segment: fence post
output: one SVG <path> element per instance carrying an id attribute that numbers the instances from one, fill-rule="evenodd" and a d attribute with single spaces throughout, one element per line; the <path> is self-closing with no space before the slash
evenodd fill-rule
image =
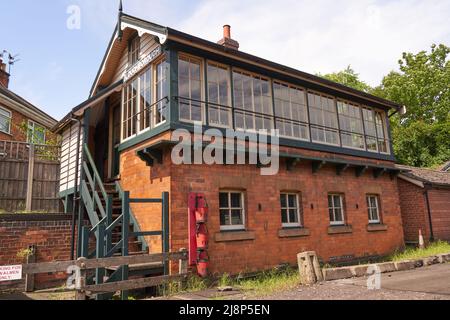
<path id="1" fill-rule="evenodd" d="M 32 292 L 34 291 L 35 279 L 35 275 L 33 274 L 26 274 L 25 281 L 25 291 L 28 292 Z M 30 255 L 27 256 L 26 264 L 36 263 L 36 247 L 35 245 L 31 245 L 30 247 L 29 245 Z"/>
<path id="2" fill-rule="evenodd" d="M 87 259 L 82 257 L 78 259 L 77 264 L 79 266 L 80 270 L 80 277 L 79 286 L 76 291 L 75 298 L 75 300 L 86 300 L 86 293 L 85 288 L 87 280 L 86 266 L 84 262 Z"/>
<path id="3" fill-rule="evenodd" d="M 35 152 L 35 145 L 30 143 L 29 148 L 29 154 L 28 167 L 27 184 L 26 205 L 26 211 L 30 212 L 32 211 L 32 207 L 33 185 L 34 172 Z"/>
<path id="4" fill-rule="evenodd" d="M 182 248 L 181 250 L 180 248 L 180 253 L 183 253 L 184 257 L 183 258 L 179 260 L 179 274 L 184 276 L 182 280 L 180 282 L 180 289 L 184 290 L 184 289 L 186 285 L 186 280 L 188 272 L 188 250 L 184 248 Z"/>
<path id="5" fill-rule="evenodd" d="M 169 234 L 170 230 L 169 225 L 169 193 L 165 191 L 162 195 L 162 228 L 163 234 L 162 245 L 163 253 L 169 253 L 170 250 L 169 245 Z M 169 261 L 165 259 L 164 264 L 164 275 L 169 275 Z"/>

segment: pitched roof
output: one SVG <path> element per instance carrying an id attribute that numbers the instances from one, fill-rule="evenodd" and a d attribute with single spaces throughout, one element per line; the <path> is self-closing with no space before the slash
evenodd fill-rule
<path id="1" fill-rule="evenodd" d="M 438 168 L 438 170 L 445 172 L 449 172 L 450 170 L 450 161 L 448 161 Z"/>
<path id="2" fill-rule="evenodd" d="M 28 108 L 32 113 L 37 114 L 47 121 L 47 123 L 41 123 L 42 121 L 41 120 L 39 124 L 48 126 L 50 128 L 55 124 L 57 123 L 57 120 L 52 117 L 31 103 L 15 93 L 8 89 L 2 86 L 0 86 L 0 95 L 2 95 L 12 100 L 25 108 Z M 31 120 L 35 120 L 37 119 L 33 119 Z"/>
<path id="3" fill-rule="evenodd" d="M 426 184 L 439 185 L 446 186 L 450 186 L 450 172 L 446 172 L 428 169 L 413 167 L 409 166 L 397 165 L 397 168 L 402 169 L 402 175 Z"/>

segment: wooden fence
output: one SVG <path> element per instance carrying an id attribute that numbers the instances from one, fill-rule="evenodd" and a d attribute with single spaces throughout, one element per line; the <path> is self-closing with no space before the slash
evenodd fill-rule
<path id="1" fill-rule="evenodd" d="M 188 274 L 188 253 L 186 249 L 181 249 L 179 252 L 131 256 L 126 256 L 96 259 L 91 259 L 81 258 L 77 260 L 71 261 L 26 264 L 22 266 L 22 273 L 27 277 L 42 273 L 51 273 L 66 272 L 70 270 L 76 274 L 74 267 L 78 269 L 79 273 L 74 279 L 74 283 L 76 291 L 76 300 L 86 300 L 88 294 L 113 293 L 119 291 L 124 291 L 157 286 L 174 281 L 184 282 Z M 87 270 L 116 267 L 124 265 L 128 266 L 159 263 L 163 264 L 168 261 L 179 261 L 179 274 L 133 279 L 122 281 L 90 285 L 87 284 Z"/>
<path id="2" fill-rule="evenodd" d="M 0 210 L 6 212 L 30 211 L 56 213 L 61 211 L 61 201 L 58 195 L 59 189 L 60 171 L 60 146 L 35 145 L 22 142 L 0 140 Z"/>

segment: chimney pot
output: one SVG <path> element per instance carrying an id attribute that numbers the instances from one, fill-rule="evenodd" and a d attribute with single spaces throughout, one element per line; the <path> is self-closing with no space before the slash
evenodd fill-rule
<path id="1" fill-rule="evenodd" d="M 231 26 L 229 25 L 224 25 L 223 28 L 223 37 L 226 38 L 231 39 Z"/>

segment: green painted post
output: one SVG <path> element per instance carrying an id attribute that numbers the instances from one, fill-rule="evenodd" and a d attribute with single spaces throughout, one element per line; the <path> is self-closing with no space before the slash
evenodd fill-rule
<path id="1" fill-rule="evenodd" d="M 122 222 L 122 241 L 123 239 L 122 254 L 124 256 L 129 256 L 129 239 L 130 217 L 130 191 L 125 191 L 123 195 L 122 204 L 123 217 Z M 129 266 L 124 264 L 122 271 L 122 281 L 128 280 Z M 121 291 L 121 300 L 128 300 L 128 291 Z"/>
<path id="2" fill-rule="evenodd" d="M 113 199 L 112 195 L 108 195 L 107 201 L 106 204 L 106 213 L 107 217 L 106 226 L 110 227 L 109 226 L 113 223 L 112 209 L 113 205 Z M 107 232 L 105 236 L 106 236 L 106 252 L 109 252 L 112 248 L 112 230 L 111 232 Z"/>
<path id="3" fill-rule="evenodd" d="M 89 256 L 89 240 L 90 230 L 88 227 L 84 226 L 80 229 L 82 230 L 81 235 L 81 257 L 88 258 Z"/>
<path id="4" fill-rule="evenodd" d="M 170 230 L 169 225 L 169 193 L 165 191 L 162 195 L 162 226 L 163 236 L 162 247 L 163 253 L 169 253 L 170 249 L 169 244 L 169 234 Z M 169 275 L 169 261 L 164 261 L 164 275 Z"/>
<path id="5" fill-rule="evenodd" d="M 97 259 L 104 258 L 105 256 L 105 231 L 106 227 L 103 223 L 98 226 L 96 233 L 97 240 L 96 247 L 96 257 Z M 96 284 L 101 284 L 104 282 L 104 278 L 106 273 L 104 268 L 97 268 L 96 271 Z M 103 295 L 99 294 L 96 295 L 96 300 L 103 300 Z"/>

